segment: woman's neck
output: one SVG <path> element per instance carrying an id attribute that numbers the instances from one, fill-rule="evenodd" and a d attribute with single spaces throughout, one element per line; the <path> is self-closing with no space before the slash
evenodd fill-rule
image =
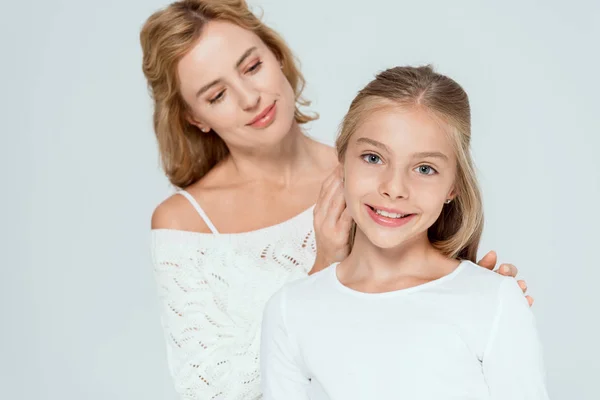
<path id="1" fill-rule="evenodd" d="M 355 241 L 351 253 L 344 263 L 344 267 L 353 278 L 383 282 L 400 279 L 404 277 L 418 277 L 424 279 L 444 275 L 451 271 L 456 262 L 441 254 L 429 241 L 426 232 L 391 249 L 383 249 L 376 246 L 357 228 Z"/>
<path id="2" fill-rule="evenodd" d="M 311 149 L 316 142 L 304 135 L 298 124 L 294 122 L 290 131 L 281 142 L 275 146 L 252 150 L 242 149 L 230 149 L 230 154 L 227 161 L 230 167 L 242 181 L 266 181 L 278 186 L 286 187 L 295 182 L 302 177 L 306 177 L 314 163 L 311 157 Z"/>

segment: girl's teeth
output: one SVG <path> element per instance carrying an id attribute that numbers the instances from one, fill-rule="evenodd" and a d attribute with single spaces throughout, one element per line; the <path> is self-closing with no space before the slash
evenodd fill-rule
<path id="1" fill-rule="evenodd" d="M 393 218 L 396 219 L 404 217 L 405 215 L 394 213 L 392 213 L 380 210 L 375 210 L 376 214 L 389 218 Z"/>

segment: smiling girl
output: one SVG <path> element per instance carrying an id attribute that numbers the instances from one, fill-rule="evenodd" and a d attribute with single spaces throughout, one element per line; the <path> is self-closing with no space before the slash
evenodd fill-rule
<path id="1" fill-rule="evenodd" d="M 516 282 L 476 266 L 475 259 L 483 225 L 482 201 L 470 154 L 470 108 L 467 94 L 454 80 L 434 72 L 430 67 L 397 67 L 382 72 L 356 96 L 344 120 L 336 145 L 339 159 L 344 168 L 344 191 L 347 207 L 355 223 L 350 257 L 307 278 L 286 285 L 268 301 L 263 320 L 261 355 L 263 392 L 265 400 L 437 399 L 547 399 L 541 347 L 532 313 Z"/>

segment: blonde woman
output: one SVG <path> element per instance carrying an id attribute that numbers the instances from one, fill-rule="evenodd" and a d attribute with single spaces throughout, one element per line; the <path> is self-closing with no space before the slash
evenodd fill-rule
<path id="1" fill-rule="evenodd" d="M 531 310 L 515 281 L 493 273 L 474 264 L 483 224 L 482 203 L 469 149 L 470 137 L 470 109 L 467 95 L 455 81 L 436 73 L 429 67 L 396 67 L 381 73 L 358 94 L 344 120 L 336 146 L 344 171 L 344 189 L 347 208 L 355 223 L 353 247 L 348 258 L 306 278 L 286 285 L 269 301 L 265 310 L 261 354 L 264 400 L 455 399 L 547 400 L 541 347 Z"/>
<path id="2" fill-rule="evenodd" d="M 347 256 L 351 221 L 345 207 L 335 150 L 304 135 L 302 126 L 316 118 L 301 109 L 309 103 L 302 98 L 303 78 L 289 48 L 279 35 L 260 21 L 241 0 L 189 0 L 176 2 L 150 16 L 142 28 L 143 69 L 154 103 L 154 127 L 165 173 L 178 192 L 159 204 L 152 217 L 153 258 L 160 297 L 170 370 L 178 393 L 185 399 L 255 399 L 260 397 L 258 353 L 262 312 L 266 300 L 285 283 L 305 276 Z M 496 262 L 493 252 L 479 264 L 493 270 Z M 499 273 L 515 277 L 517 268 L 506 264 Z"/>

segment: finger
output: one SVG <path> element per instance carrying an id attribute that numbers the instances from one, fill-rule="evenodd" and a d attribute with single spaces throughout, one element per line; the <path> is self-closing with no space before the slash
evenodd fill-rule
<path id="1" fill-rule="evenodd" d="M 489 251 L 477 264 L 480 266 L 490 270 L 493 270 L 496 264 L 497 260 L 497 256 L 495 252 L 496 251 Z"/>
<path id="2" fill-rule="evenodd" d="M 527 289 L 527 285 L 525 281 L 521 280 L 518 280 L 518 284 L 519 286 L 523 292 L 524 293 L 526 293 Z"/>
<path id="3" fill-rule="evenodd" d="M 340 217 L 339 222 L 342 227 L 346 226 L 350 227 L 351 225 L 353 220 L 349 210 L 347 207 L 345 207 Z"/>
<path id="4" fill-rule="evenodd" d="M 526 298 L 528 302 L 530 307 L 532 307 L 534 302 L 534 299 L 530 296 L 526 296 Z"/>
<path id="5" fill-rule="evenodd" d="M 333 191 L 330 201 L 330 204 L 328 209 L 328 213 L 326 217 L 327 222 L 333 226 L 337 225 L 340 218 L 343 212 L 346 207 L 344 193 L 341 184 Z"/>
<path id="6" fill-rule="evenodd" d="M 512 276 L 515 277 L 517 276 L 519 271 L 518 272 L 518 268 L 515 265 L 511 264 L 509 264 L 513 273 Z"/>
<path id="7" fill-rule="evenodd" d="M 336 231 L 348 237 L 349 234 L 351 229 L 353 220 L 347 207 L 342 211 L 342 212 L 336 226 Z"/>
<path id="8" fill-rule="evenodd" d="M 324 199 L 330 191 L 333 184 L 334 185 L 336 182 L 341 180 L 338 173 L 337 168 L 326 178 L 321 187 L 321 190 L 319 196 L 318 202 L 323 202 Z"/>
<path id="9" fill-rule="evenodd" d="M 323 197 L 325 196 L 329 189 L 333 181 L 338 177 L 337 169 L 327 176 L 327 177 L 323 182 L 321 186 L 321 188 L 317 202 L 318 203 L 322 202 Z"/>
<path id="10" fill-rule="evenodd" d="M 510 264 L 502 264 L 499 269 L 498 272 L 502 275 L 510 277 L 516 277 L 518 271 L 516 267 L 514 265 Z"/>
<path id="11" fill-rule="evenodd" d="M 323 183 L 316 203 L 313 212 L 314 217 L 318 220 L 322 219 L 326 213 L 328 205 L 326 199 L 326 198 L 331 190 L 331 187 L 334 183 L 336 179 L 336 175 L 334 171 L 327 177 Z"/>
<path id="12" fill-rule="evenodd" d="M 334 172 L 338 174 L 338 177 L 342 178 L 343 176 L 343 165 L 340 163 L 339 162 Z"/>
<path id="13" fill-rule="evenodd" d="M 336 207 L 340 208 L 339 201 L 341 200 L 336 197 L 342 195 L 341 201 L 343 202 L 343 193 L 340 194 L 341 188 L 341 181 L 336 178 L 329 186 L 321 201 L 320 208 L 321 219 L 322 218 L 324 219 L 328 217 L 330 213 L 330 209 Z M 341 213 L 340 209 L 336 217 L 336 221 Z M 337 200 L 334 205 L 334 199 Z"/>

